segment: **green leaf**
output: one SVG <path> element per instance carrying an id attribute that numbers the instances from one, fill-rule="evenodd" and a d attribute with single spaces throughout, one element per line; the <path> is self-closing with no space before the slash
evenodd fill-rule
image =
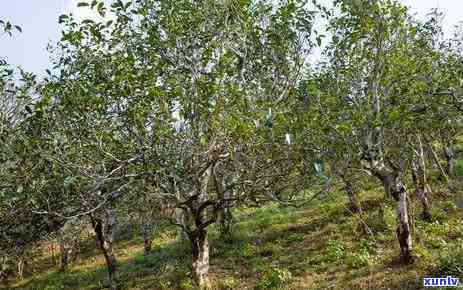
<path id="1" fill-rule="evenodd" d="M 60 24 L 62 23 L 67 19 L 69 19 L 69 16 L 65 14 L 61 15 L 60 15 L 58 19 L 58 23 Z"/>
<path id="2" fill-rule="evenodd" d="M 93 24 L 94 22 L 94 21 L 90 19 L 86 19 L 81 22 L 84 24 Z"/>
<path id="3" fill-rule="evenodd" d="M 84 7 L 89 6 L 89 4 L 85 2 L 79 2 L 77 5 L 77 7 Z"/>
<path id="4" fill-rule="evenodd" d="M 76 179 L 76 177 L 71 176 L 67 176 L 64 180 L 63 184 L 65 188 L 69 187 Z"/>

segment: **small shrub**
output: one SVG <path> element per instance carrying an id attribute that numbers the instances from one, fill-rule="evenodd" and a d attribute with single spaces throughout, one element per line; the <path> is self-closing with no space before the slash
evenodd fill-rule
<path id="1" fill-rule="evenodd" d="M 368 240 L 361 240 L 360 243 L 360 247 L 359 251 L 354 254 L 347 257 L 347 261 L 346 261 L 348 265 L 354 268 L 359 268 L 372 265 L 374 261 L 376 252 L 376 245 L 374 241 Z"/>
<path id="2" fill-rule="evenodd" d="M 415 247 L 414 252 L 415 256 L 425 263 L 429 263 L 432 262 L 433 258 L 432 254 L 430 253 L 428 249 L 418 244 Z"/>
<path id="3" fill-rule="evenodd" d="M 235 243 L 229 243 L 225 241 L 219 239 L 215 241 L 215 246 L 210 248 L 211 253 L 211 257 L 217 258 L 220 257 L 224 257 L 232 255 L 235 250 L 240 243 L 240 241 L 236 241 Z"/>
<path id="4" fill-rule="evenodd" d="M 366 249 L 362 248 L 358 253 L 351 255 L 350 254 L 347 258 L 347 263 L 350 267 L 355 268 L 359 268 L 372 265 L 373 260 L 373 256 Z"/>
<path id="5" fill-rule="evenodd" d="M 254 245 L 248 244 L 246 244 L 242 246 L 244 247 L 237 248 L 236 250 L 238 253 L 238 255 L 243 257 L 248 258 L 252 257 L 256 255 L 256 248 Z"/>
<path id="6" fill-rule="evenodd" d="M 276 256 L 281 254 L 281 250 L 279 246 L 273 243 L 266 243 L 265 246 L 260 249 L 259 254 L 262 256 Z"/>
<path id="7" fill-rule="evenodd" d="M 449 223 L 445 222 L 446 223 L 442 223 L 438 221 L 434 221 L 434 222 L 426 224 L 425 224 L 424 228 L 424 232 L 429 236 L 443 237 L 447 235 L 451 230 Z"/>
<path id="8" fill-rule="evenodd" d="M 445 222 L 448 218 L 448 212 L 441 208 L 433 207 L 431 211 L 432 219 L 436 222 L 441 223 Z"/>
<path id="9" fill-rule="evenodd" d="M 441 203 L 441 209 L 447 213 L 453 213 L 459 210 L 457 206 L 453 201 L 449 200 Z"/>
<path id="10" fill-rule="evenodd" d="M 443 274 L 448 275 L 452 275 L 459 276 L 463 275 L 463 247 L 461 247 L 463 240 L 458 240 L 456 244 L 452 244 L 451 246 L 445 247 L 441 254 L 439 258 L 438 267 L 438 271 Z"/>
<path id="11" fill-rule="evenodd" d="M 383 233 L 389 233 L 391 232 L 396 221 L 396 216 L 393 209 L 389 205 L 385 204 L 383 208 L 383 213 L 380 212 L 379 207 L 374 209 L 372 212 L 364 217 L 364 221 L 374 233 L 378 234 Z M 357 230 L 359 232 L 364 232 L 364 226 L 359 222 Z"/>
<path id="12" fill-rule="evenodd" d="M 375 255 L 377 249 L 376 244 L 374 241 L 366 239 L 362 239 L 360 242 L 360 248 L 364 249 L 365 250 L 369 253 Z"/>
<path id="13" fill-rule="evenodd" d="M 262 276 L 257 288 L 260 289 L 282 289 L 286 288 L 286 287 L 292 279 L 292 275 L 290 271 L 286 269 L 282 268 L 273 268 L 267 270 L 263 272 Z"/>
<path id="14" fill-rule="evenodd" d="M 337 240 L 332 240 L 328 242 L 328 246 L 326 250 L 326 254 L 324 256 L 324 261 L 329 262 L 338 262 L 345 257 L 345 244 L 343 241 Z"/>
<path id="15" fill-rule="evenodd" d="M 159 283 L 159 289 L 164 290 L 172 289 L 172 283 L 168 280 L 164 278 L 161 278 L 158 283 Z"/>
<path id="16" fill-rule="evenodd" d="M 234 277 L 230 276 L 223 278 L 219 283 L 219 285 L 220 289 L 227 290 L 231 290 L 236 288 L 238 283 Z"/>
<path id="17" fill-rule="evenodd" d="M 191 279 L 187 278 L 185 278 L 180 281 L 180 289 L 185 290 L 192 290 L 197 288 L 195 286 Z"/>
<path id="18" fill-rule="evenodd" d="M 454 171 L 455 170 L 454 172 L 455 176 L 463 177 L 463 159 L 458 159 L 455 165 Z"/>
<path id="19" fill-rule="evenodd" d="M 289 235 L 286 239 L 289 243 L 299 243 L 303 242 L 305 238 L 304 237 L 302 234 L 293 234 Z"/>
<path id="20" fill-rule="evenodd" d="M 447 246 L 447 242 L 441 238 L 430 238 L 430 239 L 426 241 L 426 245 L 430 248 L 435 249 L 442 249 L 446 247 Z"/>

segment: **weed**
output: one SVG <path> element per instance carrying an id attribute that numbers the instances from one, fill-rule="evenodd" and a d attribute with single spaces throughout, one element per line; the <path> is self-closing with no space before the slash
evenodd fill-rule
<path id="1" fill-rule="evenodd" d="M 190 278 L 185 278 L 180 281 L 180 289 L 185 290 L 191 290 L 196 289 L 195 285 L 194 284 Z"/>
<path id="2" fill-rule="evenodd" d="M 292 279 L 292 275 L 290 271 L 284 268 L 273 268 L 265 270 L 262 274 L 261 279 L 259 283 L 257 288 L 260 289 L 284 289 L 286 285 L 290 284 L 289 283 Z"/>
<path id="3" fill-rule="evenodd" d="M 462 177 L 463 177 L 463 159 L 458 159 L 456 162 L 455 166 L 454 171 L 455 176 Z"/>
<path id="4" fill-rule="evenodd" d="M 219 288 L 223 290 L 230 290 L 235 289 L 238 283 L 234 277 L 230 276 L 223 278 L 219 283 Z"/>
<path id="5" fill-rule="evenodd" d="M 281 254 L 281 248 L 277 245 L 273 243 L 266 243 L 264 247 L 263 247 L 259 250 L 259 254 L 262 256 L 277 256 Z"/>
<path id="6" fill-rule="evenodd" d="M 324 261 L 329 262 L 338 262 L 344 258 L 346 253 L 345 250 L 345 244 L 343 241 L 337 240 L 330 240 L 328 243 L 327 250 L 326 248 L 326 253 L 324 256 Z"/>
<path id="7" fill-rule="evenodd" d="M 359 252 L 348 256 L 346 261 L 348 265 L 352 267 L 357 269 L 362 267 L 369 266 L 373 263 L 373 256 L 369 253 L 367 249 L 362 248 Z"/>
<path id="8" fill-rule="evenodd" d="M 376 246 L 374 242 L 370 240 L 366 240 L 364 239 L 360 241 L 359 250 L 354 254 L 348 256 L 346 261 L 349 266 L 353 268 L 359 268 L 372 265 L 376 257 L 375 258 L 376 252 Z"/>
<path id="9" fill-rule="evenodd" d="M 445 247 L 441 253 L 437 267 L 439 272 L 444 275 L 454 275 L 459 276 L 463 275 L 463 247 L 461 247 L 463 240 L 458 240 L 456 244 L 450 245 Z"/>

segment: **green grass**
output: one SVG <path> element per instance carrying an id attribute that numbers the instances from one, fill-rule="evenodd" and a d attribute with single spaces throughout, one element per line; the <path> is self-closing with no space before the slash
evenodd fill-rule
<path id="1" fill-rule="evenodd" d="M 455 175 L 458 177 L 463 177 L 463 159 L 459 159 L 456 161 L 455 170 Z"/>
<path id="2" fill-rule="evenodd" d="M 395 237 L 395 221 L 393 203 L 388 204 L 384 212 L 385 225 L 379 220 L 378 207 L 382 193 L 380 188 L 372 188 L 361 195 L 365 219 L 375 233 L 374 241 L 363 232 L 358 216 L 350 216 L 345 210 L 346 199 L 344 193 L 333 193 L 331 198 L 317 200 L 303 208 L 284 207 L 271 203 L 261 208 L 241 208 L 235 212 L 236 222 L 232 241 L 220 241 L 214 227 L 210 230 L 211 248 L 211 275 L 215 289 L 421 289 L 422 277 L 429 275 L 456 275 L 463 279 L 463 273 L 459 272 L 463 265 L 463 237 L 462 210 L 453 201 L 453 197 L 444 199 L 438 195 L 432 195 L 434 222 L 426 223 L 419 219 L 420 209 L 418 200 L 412 195 L 411 211 L 414 222 L 413 232 L 416 261 L 413 265 L 401 265 L 397 263 L 398 247 Z M 148 256 L 142 255 L 143 243 L 138 236 L 120 241 L 117 246 L 120 274 L 123 289 L 194 289 L 191 275 L 189 247 L 176 239 L 176 228 L 166 227 L 157 233 L 152 254 Z M 106 285 L 106 272 L 103 259 L 90 240 L 86 246 L 88 250 L 87 255 L 71 265 L 67 273 L 56 272 L 56 266 L 41 267 L 21 281 L 13 281 L 7 289 L 100 289 Z M 42 264 L 49 258 L 46 253 L 36 262 Z"/>

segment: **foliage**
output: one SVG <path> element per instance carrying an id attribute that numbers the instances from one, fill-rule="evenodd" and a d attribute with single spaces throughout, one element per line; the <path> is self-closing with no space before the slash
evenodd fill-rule
<path id="1" fill-rule="evenodd" d="M 358 253 L 355 253 L 351 255 L 349 255 L 346 261 L 348 265 L 354 268 L 359 268 L 371 265 L 372 263 L 372 257 L 370 254 L 367 250 L 362 248 Z"/>
<path id="2" fill-rule="evenodd" d="M 346 263 L 350 266 L 354 268 L 361 268 L 366 266 L 370 266 L 374 264 L 376 259 L 376 246 L 374 242 L 369 240 L 362 240 L 360 243 L 359 248 L 351 254 L 347 256 Z"/>
<path id="3" fill-rule="evenodd" d="M 337 240 L 330 240 L 327 244 L 326 253 L 324 257 L 324 261 L 329 262 L 339 262 L 343 259 L 345 258 L 346 254 L 345 244 L 341 241 Z"/>
<path id="4" fill-rule="evenodd" d="M 266 269 L 262 274 L 259 284 L 258 288 L 261 289 L 284 289 L 292 279 L 292 275 L 290 271 L 286 269 L 282 268 L 269 268 L 271 269 Z"/>
<path id="5" fill-rule="evenodd" d="M 463 177 L 463 159 L 458 159 L 455 167 L 455 175 L 461 177 Z"/>
<path id="6" fill-rule="evenodd" d="M 462 140 L 463 48 L 462 33 L 457 31 L 451 39 L 443 39 L 440 12 L 434 9 L 423 22 L 416 20 L 398 0 L 357 1 L 335 0 L 331 11 L 314 1 L 168 0 L 115 1 L 108 6 L 101 0 L 78 2 L 79 9 L 93 9 L 101 18 L 79 20 L 72 15 L 59 16 L 63 36 L 53 49 L 53 68 L 43 80 L 21 69 L 15 70 L 0 58 L 0 243 L 3 267 L 28 258 L 36 246 L 64 232 L 68 220 L 90 221 L 106 263 L 112 289 L 117 289 L 119 237 L 130 238 L 133 232 L 118 229 L 136 224 L 143 237 L 145 256 L 135 255 L 129 266 L 141 271 L 156 269 L 168 273 L 154 282 L 160 288 L 174 287 L 188 289 L 208 286 L 209 258 L 247 261 L 245 266 L 261 274 L 258 288 L 284 288 L 294 278 L 293 265 L 312 262 L 317 272 L 346 265 L 361 270 L 390 257 L 382 257 L 377 249 L 397 237 L 403 261 L 412 262 L 412 241 L 420 243 L 417 256 L 429 259 L 435 250 L 444 250 L 438 264 L 441 270 L 459 274 L 461 253 L 453 248 L 451 240 L 461 238 L 461 227 L 446 221 L 461 211 L 451 197 L 434 203 L 439 196 L 428 191 L 430 180 L 455 192 L 463 168 L 457 151 Z M 248 210 L 228 242 L 220 239 L 222 226 L 234 219 L 232 209 Z M 315 66 L 308 62 L 312 48 L 327 40 L 322 59 Z M 415 217 L 413 189 L 430 219 L 425 223 Z M 380 183 L 385 194 L 367 202 L 359 198 L 362 186 L 376 194 Z M 65 287 L 70 274 L 50 275 L 50 287 Z M 22 28 L 0 19 L 0 33 L 11 35 Z M 330 40 L 315 29 L 316 17 L 325 17 Z M 190 248 L 176 241 L 175 230 L 162 230 L 168 222 L 180 228 L 179 239 L 188 239 Z M 346 214 L 344 190 L 358 208 Z M 317 209 L 302 218 L 296 213 L 304 206 L 304 211 L 315 203 Z M 165 245 L 150 247 L 157 230 L 163 231 L 156 239 Z M 222 288 L 241 287 L 232 277 Z M 293 247 L 300 256 L 289 256 L 285 248 Z M 186 266 L 185 259 L 191 259 L 190 267 Z M 366 233 L 375 243 L 364 239 Z M 272 260 L 283 264 L 273 267 Z"/>
<path id="7" fill-rule="evenodd" d="M 437 269 L 441 275 L 451 275 L 458 276 L 463 274 L 463 249 L 457 244 L 444 247 L 439 257 L 438 266 L 437 264 Z M 460 242 L 461 244 L 461 239 Z"/>

